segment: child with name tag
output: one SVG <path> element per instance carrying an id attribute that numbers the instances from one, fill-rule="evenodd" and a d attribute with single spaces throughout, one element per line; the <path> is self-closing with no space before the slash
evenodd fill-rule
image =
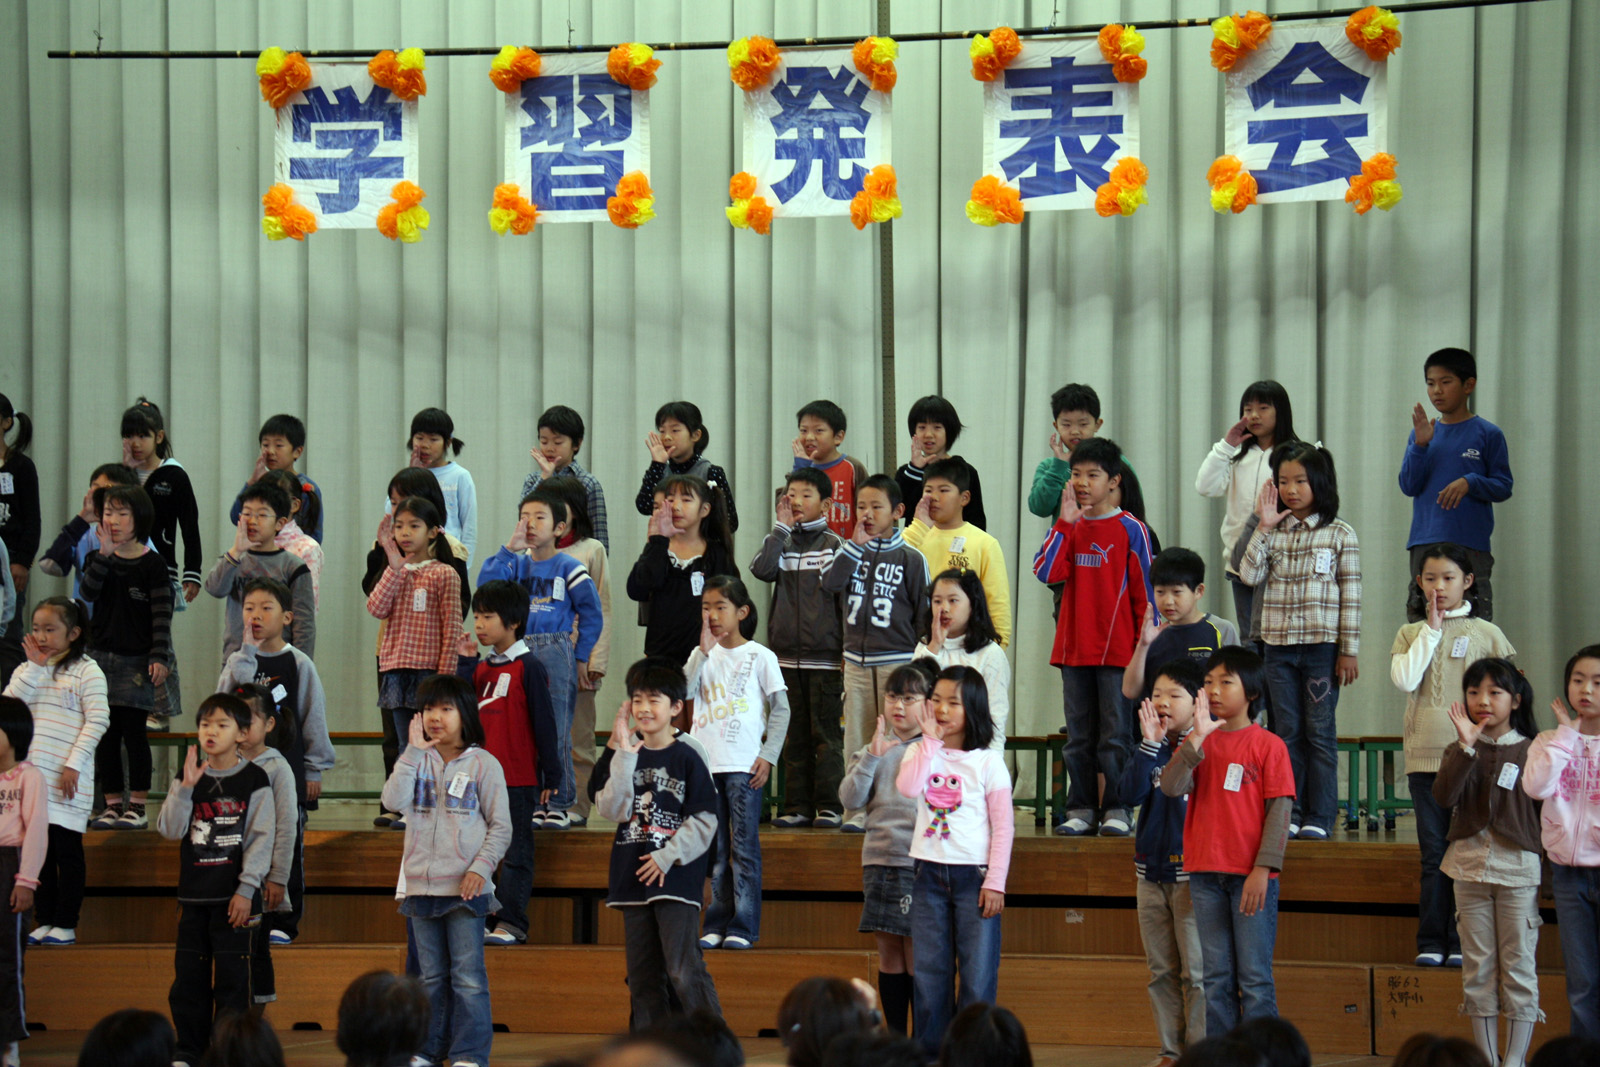
<path id="1" fill-rule="evenodd" d="M 1457 737 L 1448 713 L 1467 667 L 1486 657 L 1513 657 L 1516 651 L 1495 624 L 1476 617 L 1476 579 L 1470 553 L 1458 544 L 1435 544 L 1424 549 L 1416 582 L 1425 600 L 1425 620 L 1402 625 L 1392 648 L 1391 679 L 1406 696 L 1404 751 L 1407 776 L 1416 811 L 1421 870 L 1416 964 L 1420 966 L 1461 966 L 1452 882 L 1438 870 L 1447 846 L 1449 811 L 1432 800 L 1435 780 L 1445 750 Z"/>
<path id="2" fill-rule="evenodd" d="M 719 576 L 707 580 L 702 600 L 701 640 L 684 667 L 689 692 L 695 694 L 692 735 L 703 744 L 718 793 L 718 827 L 711 863 L 712 903 L 705 915 L 701 948 L 748 949 L 758 940 L 761 910 L 761 853 L 758 831 L 764 789 L 773 766 L 781 755 L 790 716 L 786 684 L 774 652 L 749 638 L 756 631 L 756 609 L 744 584 L 737 577 Z"/>
<path id="3" fill-rule="evenodd" d="M 1278 1014 L 1272 965 L 1277 925 L 1279 886 L 1295 783 L 1284 741 L 1250 721 L 1264 691 L 1262 659 L 1249 649 L 1230 645 L 1214 653 L 1206 663 L 1205 686 L 1196 696 L 1193 727 L 1162 770 L 1159 788 L 1168 798 L 1190 794 L 1183 829 L 1184 859 L 1193 910 L 1200 937 L 1206 1007 L 1205 1034 L 1224 1035 L 1242 1020 Z"/>
<path id="4" fill-rule="evenodd" d="M 1285 742 L 1294 772 L 1296 802 L 1289 829 L 1290 837 L 1326 841 L 1333 827 L 1337 806 L 1337 732 L 1335 715 L 1341 687 L 1357 681 L 1361 604 L 1361 575 L 1358 539 L 1352 527 L 1338 516 L 1339 497 L 1333 457 L 1319 445 L 1296 441 L 1279 446 L 1271 456 L 1273 480 L 1263 485 L 1256 502 L 1259 521 L 1240 564 L 1240 578 L 1246 585 L 1262 587 L 1260 628 L 1266 685 L 1272 702 L 1271 728 Z"/>
<path id="5" fill-rule="evenodd" d="M 1541 1019 L 1535 959 L 1540 921 L 1537 896 L 1541 877 L 1541 845 L 1538 812 L 1520 780 L 1537 730 L 1532 710 L 1533 688 L 1511 662 L 1501 657 L 1476 660 L 1463 674 L 1464 703 L 1453 703 L 1448 712 L 1459 739 L 1445 750 L 1433 788 L 1434 799 L 1443 807 L 1453 808 L 1442 872 L 1453 879 L 1463 965 L 1463 1013 L 1471 1017 L 1474 1039 L 1491 1066 L 1524 1067 L 1534 1025 Z M 1498 1015 L 1508 1019 L 1504 1061 L 1498 1059 Z"/>
<path id="6" fill-rule="evenodd" d="M 555 720 L 555 742 L 561 773 L 557 789 L 532 812 L 533 826 L 546 830 L 564 830 L 570 827 L 569 812 L 576 798 L 572 759 L 571 728 L 578 688 L 590 689 L 589 661 L 604 624 L 602 609 L 594 581 L 583 564 L 555 547 L 570 528 L 570 515 L 564 499 L 547 489 L 538 489 L 521 501 L 518 522 L 506 544 L 479 570 L 479 587 L 495 580 L 514 580 L 528 595 L 527 623 L 522 632 L 522 641 L 545 669 Z"/>
<path id="7" fill-rule="evenodd" d="M 700 623 L 701 597 L 711 577 L 719 575 L 739 576 L 732 555 L 733 543 L 724 484 L 687 474 L 669 474 L 658 482 L 662 497 L 652 514 L 646 543 L 625 584 L 629 598 L 646 606 L 644 655 L 659 656 L 684 664 L 693 650 Z"/>

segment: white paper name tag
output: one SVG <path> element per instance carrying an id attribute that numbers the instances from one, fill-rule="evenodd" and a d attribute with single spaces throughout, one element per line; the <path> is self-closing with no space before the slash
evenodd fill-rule
<path id="1" fill-rule="evenodd" d="M 955 553 L 959 553 L 963 551 L 965 546 L 965 540 L 964 536 L 956 536 L 951 539 L 949 552 Z"/>
<path id="2" fill-rule="evenodd" d="M 493 692 L 490 700 L 504 698 L 508 694 L 511 679 L 509 674 L 500 674 L 497 678 Z"/>
<path id="3" fill-rule="evenodd" d="M 1244 768 L 1241 764 L 1233 763 L 1228 766 L 1223 786 L 1226 791 L 1239 792 L 1241 788 Z"/>
<path id="4" fill-rule="evenodd" d="M 465 795 L 467 785 L 470 780 L 469 775 L 465 772 L 459 772 L 453 776 L 447 791 L 449 796 L 459 798 Z"/>
<path id="5" fill-rule="evenodd" d="M 705 583 L 705 577 L 703 572 L 696 571 L 690 573 L 691 595 L 698 596 L 702 595 Z"/>
<path id="6" fill-rule="evenodd" d="M 271 691 L 272 697 L 276 704 L 281 704 L 287 695 L 287 689 L 281 684 L 276 684 Z"/>
<path id="7" fill-rule="evenodd" d="M 1333 572 L 1333 554 L 1330 548 L 1317 548 L 1314 555 L 1314 570 L 1316 575 L 1323 576 L 1331 576 Z"/>
<path id="8" fill-rule="evenodd" d="M 565 597 L 566 585 L 563 578 L 558 577 L 553 579 L 551 595 L 553 601 L 563 601 Z"/>
<path id="9" fill-rule="evenodd" d="M 1517 764 L 1508 763 L 1503 765 L 1496 784 L 1501 788 L 1509 790 L 1514 788 L 1519 774 L 1519 768 Z"/>
<path id="10" fill-rule="evenodd" d="M 422 612 L 427 610 L 427 590 L 419 588 L 415 590 L 413 594 L 411 607 L 414 612 Z"/>
<path id="11" fill-rule="evenodd" d="M 1468 652 L 1469 640 L 1468 636 L 1459 636 L 1453 640 L 1450 656 L 1453 658 L 1465 658 Z"/>
<path id="12" fill-rule="evenodd" d="M 0 495 L 11 495 L 14 491 L 14 486 L 13 475 L 10 473 L 0 473 Z"/>

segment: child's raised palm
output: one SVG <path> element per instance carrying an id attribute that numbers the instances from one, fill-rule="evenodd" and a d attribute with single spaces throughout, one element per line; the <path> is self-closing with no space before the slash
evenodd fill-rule
<path id="1" fill-rule="evenodd" d="M 1078 521 L 1082 517 L 1082 512 L 1077 503 L 1075 489 L 1070 481 L 1063 486 L 1061 497 L 1061 504 L 1059 516 L 1061 520 L 1070 524 Z"/>
<path id="2" fill-rule="evenodd" d="M 1208 693 L 1203 688 L 1196 694 L 1193 733 L 1197 750 L 1208 737 L 1222 726 L 1222 720 L 1214 716 L 1211 710 Z"/>
<path id="3" fill-rule="evenodd" d="M 927 525 L 932 525 L 931 514 L 931 503 L 928 497 L 925 495 L 920 497 L 916 506 L 914 516 L 915 520 Z"/>
<path id="4" fill-rule="evenodd" d="M 794 515 L 793 510 L 786 493 L 778 497 L 775 510 L 777 523 L 786 526 L 794 526 Z"/>
<path id="5" fill-rule="evenodd" d="M 1558 697 L 1552 703 L 1552 709 L 1559 727 L 1576 728 L 1575 721 L 1568 712 L 1565 702 Z"/>
<path id="6" fill-rule="evenodd" d="M 947 635 L 947 627 L 939 612 L 933 612 L 930 618 L 929 629 L 929 637 L 927 643 L 928 650 L 936 655 L 941 651 Z"/>
<path id="7" fill-rule="evenodd" d="M 881 757 L 891 750 L 895 742 L 892 735 L 887 726 L 886 718 L 880 715 L 877 720 L 874 736 L 869 743 L 868 750 L 874 757 Z"/>
<path id="8" fill-rule="evenodd" d="M 1431 441 L 1434 434 L 1434 422 L 1429 419 L 1419 401 L 1414 407 L 1412 414 L 1412 419 L 1415 438 L 1415 444 L 1419 447 L 1426 447 Z"/>
<path id="9" fill-rule="evenodd" d="M 653 514 L 650 526 L 650 535 L 670 538 L 679 532 L 673 522 L 670 506 L 663 500 L 659 501 Z"/>
<path id="10" fill-rule="evenodd" d="M 242 558 L 243 554 L 252 546 L 247 531 L 246 519 L 242 515 L 236 524 L 235 536 L 232 548 L 232 552 L 235 557 Z"/>
<path id="11" fill-rule="evenodd" d="M 408 735 L 408 744 L 420 750 L 426 750 L 436 748 L 438 743 L 435 739 L 428 737 L 422 723 L 422 716 L 418 714 L 413 716 L 410 721 Z"/>
<path id="12" fill-rule="evenodd" d="M 506 548 L 513 553 L 524 552 L 528 547 L 528 534 L 527 523 L 519 518 L 506 544 Z"/>
<path id="13" fill-rule="evenodd" d="M 659 434 L 651 431 L 646 438 L 646 445 L 653 462 L 666 464 L 669 458 L 669 454 Z"/>
<path id="14" fill-rule="evenodd" d="M 1055 458 L 1062 462 L 1070 462 L 1070 452 L 1058 433 L 1052 432 L 1049 439 L 1049 448 Z"/>
<path id="15" fill-rule="evenodd" d="M 85 494 L 79 516 L 84 522 L 93 525 L 99 516 L 94 505 L 94 494 L 95 490 L 91 488 Z"/>
<path id="16" fill-rule="evenodd" d="M 1427 625 L 1435 631 L 1441 630 L 1444 613 L 1442 591 L 1437 591 L 1427 596 Z"/>
<path id="17" fill-rule="evenodd" d="M 458 656 L 470 658 L 477 655 L 477 641 L 472 633 L 462 632 L 458 637 L 457 652 Z"/>
<path id="18" fill-rule="evenodd" d="M 945 725 L 939 722 L 930 703 L 925 701 L 918 713 L 918 723 L 923 736 L 943 742 L 946 730 Z"/>
<path id="19" fill-rule="evenodd" d="M 1156 710 L 1151 700 L 1146 699 L 1141 704 L 1138 710 L 1139 722 L 1142 738 L 1146 741 L 1158 743 L 1162 740 L 1164 733 L 1159 714 Z"/>
<path id="20" fill-rule="evenodd" d="M 1160 614 L 1153 603 L 1148 603 L 1142 621 L 1139 643 L 1145 646 L 1151 645 L 1160 634 L 1168 622 L 1164 616 Z"/>
<path id="21" fill-rule="evenodd" d="M 622 752 L 637 753 L 642 746 L 642 741 L 636 738 L 629 724 L 630 708 L 628 701 L 624 700 L 620 706 L 614 721 L 610 747 Z"/>
<path id="22" fill-rule="evenodd" d="M 1256 504 L 1256 513 L 1259 519 L 1259 529 L 1270 529 L 1279 524 L 1288 513 L 1280 509 L 1278 492 L 1274 483 L 1270 479 L 1263 482 L 1262 488 L 1258 493 Z"/>
<path id="23" fill-rule="evenodd" d="M 707 617 L 702 616 L 702 627 L 699 639 L 699 648 L 702 653 L 707 655 L 718 642 L 717 637 L 713 634 Z"/>
<path id="24" fill-rule="evenodd" d="M 28 662 L 41 667 L 48 665 L 48 658 L 42 647 L 32 634 L 24 634 L 22 645 Z"/>
<path id="25" fill-rule="evenodd" d="M 1242 418 L 1226 431 L 1224 439 L 1230 446 L 1237 447 L 1241 445 L 1248 434 L 1246 419 Z"/>
<path id="26" fill-rule="evenodd" d="M 1459 702 L 1453 702 L 1448 710 L 1449 717 L 1456 730 L 1461 746 L 1465 749 L 1470 749 L 1475 745 L 1482 732 L 1482 725 L 1474 721 L 1463 704 Z"/>
<path id="27" fill-rule="evenodd" d="M 404 560 L 393 534 L 393 518 L 391 514 L 385 514 L 380 521 L 378 528 L 376 540 L 385 553 L 390 567 L 397 570 L 403 566 Z"/>
<path id="28" fill-rule="evenodd" d="M 530 455 L 540 471 L 543 478 L 548 478 L 556 471 L 554 462 L 547 458 L 539 447 L 532 447 L 530 451 Z"/>
<path id="29" fill-rule="evenodd" d="M 180 780 L 184 787 L 192 789 L 199 783 L 204 774 L 204 766 L 199 757 L 199 747 L 190 745 L 188 749 Z"/>
<path id="30" fill-rule="evenodd" d="M 101 556 L 110 557 L 114 552 L 116 547 L 112 540 L 109 529 L 102 520 L 97 527 L 98 552 Z"/>

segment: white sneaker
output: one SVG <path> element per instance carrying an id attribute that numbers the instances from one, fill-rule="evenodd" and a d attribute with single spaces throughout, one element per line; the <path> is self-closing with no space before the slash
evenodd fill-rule
<path id="1" fill-rule="evenodd" d="M 567 813 L 568 825 L 571 828 L 586 828 L 588 821 L 588 817 L 570 811 Z"/>
<path id="2" fill-rule="evenodd" d="M 698 944 L 701 949 L 705 950 L 718 949 L 723 943 L 723 935 L 712 933 L 707 933 L 700 938 Z"/>
<path id="3" fill-rule="evenodd" d="M 851 818 L 844 821 L 840 828 L 843 832 L 850 833 L 865 833 L 865 813 L 864 811 Z"/>
<path id="4" fill-rule="evenodd" d="M 1086 820 L 1079 817 L 1073 817 L 1066 820 L 1053 829 L 1056 836 L 1084 836 L 1094 834 L 1095 826 Z"/>
<path id="5" fill-rule="evenodd" d="M 1329 839 L 1328 831 L 1318 826 L 1307 825 L 1301 828 L 1297 836 L 1301 840 L 1315 840 L 1324 841 Z"/>
<path id="6" fill-rule="evenodd" d="M 1294 823 L 1290 823 L 1288 829 L 1288 839 L 1292 840 L 1297 838 L 1301 830 L 1301 826 Z"/>
<path id="7" fill-rule="evenodd" d="M 89 828 L 95 830 L 107 830 L 115 828 L 117 822 L 122 814 L 122 808 L 120 803 L 109 803 L 90 821 Z"/>
<path id="8" fill-rule="evenodd" d="M 519 943 L 517 937 L 508 928 L 496 928 L 485 933 L 484 942 L 485 946 L 495 946 L 514 945 Z"/>
<path id="9" fill-rule="evenodd" d="M 535 828 L 543 830 L 567 830 L 571 824 L 570 815 L 565 811 L 552 810 L 547 812 L 543 822 Z"/>
<path id="10" fill-rule="evenodd" d="M 27 944 L 31 946 L 36 946 L 42 943 L 43 939 L 51 934 L 55 928 L 51 926 L 43 925 L 34 929 L 27 937 Z"/>
<path id="11" fill-rule="evenodd" d="M 735 935 L 729 935 L 722 939 L 721 947 L 725 950 L 747 950 L 753 947 L 751 941 L 742 937 Z"/>
<path id="12" fill-rule="evenodd" d="M 773 825 L 780 828 L 803 828 L 812 824 L 812 819 L 808 816 L 798 813 L 782 814 L 773 820 Z M 839 824 L 836 820 L 834 824 L 836 828 Z"/>
<path id="13" fill-rule="evenodd" d="M 1424 952 L 1416 955 L 1414 962 L 1415 966 L 1436 967 L 1440 967 L 1444 965 L 1444 954 L 1435 952 Z"/>
<path id="14" fill-rule="evenodd" d="M 292 939 L 289 934 L 285 931 L 277 929 L 271 929 L 268 934 L 268 938 L 270 946 L 286 946 L 292 943 Z"/>
<path id="15" fill-rule="evenodd" d="M 828 810 L 823 810 L 818 812 L 811 824 L 817 828 L 830 829 L 839 828 L 842 824 L 842 818 L 838 813 Z"/>
<path id="16" fill-rule="evenodd" d="M 75 928 L 67 928 L 53 927 L 48 935 L 41 940 L 40 944 L 45 947 L 61 947 L 76 945 L 76 937 Z"/>
<path id="17" fill-rule="evenodd" d="M 1104 819 L 1101 823 L 1098 831 L 1100 836 L 1119 837 L 1129 836 L 1130 830 L 1128 823 L 1125 819 L 1117 816 L 1112 816 Z"/>

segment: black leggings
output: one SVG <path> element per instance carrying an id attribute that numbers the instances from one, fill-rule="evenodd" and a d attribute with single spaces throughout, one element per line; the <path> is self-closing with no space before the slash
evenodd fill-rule
<path id="1" fill-rule="evenodd" d="M 126 745 L 128 762 L 127 789 L 132 792 L 146 792 L 150 789 L 152 776 L 152 755 L 146 731 L 147 710 L 113 705 L 110 709 L 110 724 L 96 751 L 96 771 L 101 794 L 111 796 L 122 796 L 125 787 L 122 763 L 122 748 Z"/>
<path id="2" fill-rule="evenodd" d="M 35 895 L 35 919 L 41 925 L 73 929 L 77 927 L 85 892 L 86 872 L 82 833 L 52 824 L 48 828 L 48 846 L 45 862 L 40 874 L 40 883 Z"/>

